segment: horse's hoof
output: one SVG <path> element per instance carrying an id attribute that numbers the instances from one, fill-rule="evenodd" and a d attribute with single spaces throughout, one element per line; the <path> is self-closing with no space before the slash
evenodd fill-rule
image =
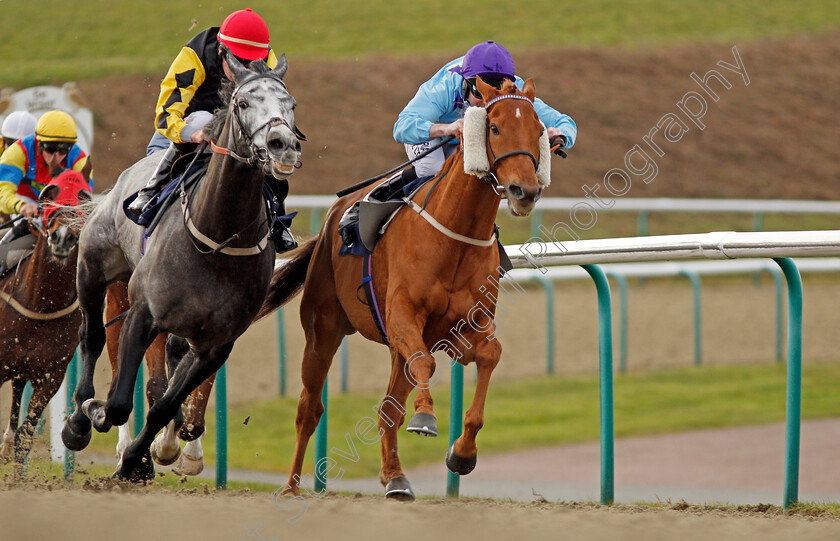
<path id="1" fill-rule="evenodd" d="M 103 433 L 109 431 L 112 425 L 106 420 L 105 405 L 105 401 L 93 399 L 87 399 L 82 406 L 82 411 L 90 420 L 94 428 L 99 432 Z"/>
<path id="2" fill-rule="evenodd" d="M 120 462 L 112 477 L 116 479 L 139 484 L 145 484 L 154 480 L 155 476 L 154 466 L 150 455 L 145 455 L 136 466 L 127 465 L 125 461 L 125 456 Z"/>
<path id="3" fill-rule="evenodd" d="M 413 502 L 415 499 L 415 495 L 412 490 L 409 481 L 403 477 L 393 479 L 388 482 L 385 488 L 385 494 L 386 498 L 403 502 Z"/>
<path id="4" fill-rule="evenodd" d="M 445 460 L 447 468 L 452 472 L 461 475 L 466 475 L 473 471 L 476 465 L 477 459 L 477 455 L 465 458 L 457 455 L 454 450 L 454 443 L 448 450 L 446 454 Z"/>
<path id="5" fill-rule="evenodd" d="M 86 448 L 90 441 L 92 436 L 90 429 L 84 434 L 79 434 L 75 432 L 68 421 L 64 426 L 61 433 L 62 440 L 66 448 L 72 451 L 80 451 Z"/>
<path id="6" fill-rule="evenodd" d="M 436 437 L 438 434 L 436 420 L 435 416 L 427 413 L 415 413 L 411 418 L 406 429 L 409 432 Z"/>
<path id="7" fill-rule="evenodd" d="M 179 474 L 191 476 L 195 476 L 201 473 L 204 468 L 204 463 L 203 458 L 195 458 L 191 457 L 185 453 L 181 453 L 179 463 L 175 470 Z"/>
<path id="8" fill-rule="evenodd" d="M 157 449 L 157 440 L 154 440 L 150 448 L 150 453 L 152 458 L 154 462 L 162 466 L 168 466 L 174 463 L 181 455 L 181 450 L 180 446 L 176 447 L 176 452 L 170 457 L 163 457 L 158 454 Z"/>

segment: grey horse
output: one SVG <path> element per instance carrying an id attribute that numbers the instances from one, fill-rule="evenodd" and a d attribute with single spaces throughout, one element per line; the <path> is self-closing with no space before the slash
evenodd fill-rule
<path id="1" fill-rule="evenodd" d="M 161 331 L 172 334 L 166 348 L 171 380 L 165 393 L 148 411 L 145 427 L 126 450 L 113 476 L 137 481 L 153 478 L 154 472 L 149 449 L 154 436 L 175 417 L 186 396 L 226 361 L 236 339 L 247 329 L 263 303 L 272 273 L 275 254 L 269 235 L 262 189 L 265 175 L 286 179 L 299 163 L 301 148 L 294 122 L 295 101 L 282 80 L 289 65 L 282 54 L 274 71 L 261 62 L 252 63 L 248 70 L 229 54 L 227 58 L 234 75 L 234 87 L 226 109 L 219 111 L 209 128 L 213 151 L 206 176 L 194 189 L 180 192 L 180 204 L 169 208 L 146 243 L 142 257 L 144 229 L 124 217 L 123 201 L 145 184 L 160 160 L 160 153 L 146 157 L 122 173 L 113 189 L 96 205 L 80 235 L 77 285 L 83 320 L 80 332 L 83 366 L 81 380 L 74 394 L 76 409 L 65 425 L 61 437 L 69 450 L 85 449 L 91 438 L 91 423 L 100 433 L 127 422 L 132 406 L 132 389 L 144 352 Z M 117 374 L 105 401 L 94 400 L 93 376 L 95 364 L 107 340 L 101 314 L 108 284 L 128 280 L 131 305 L 121 330 Z"/>

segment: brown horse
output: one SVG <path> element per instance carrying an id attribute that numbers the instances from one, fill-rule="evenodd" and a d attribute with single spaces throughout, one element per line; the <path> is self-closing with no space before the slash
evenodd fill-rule
<path id="1" fill-rule="evenodd" d="M 173 421 L 158 436 L 153 443 L 151 449 L 152 458 L 160 465 L 169 465 L 179 459 L 178 472 L 188 475 L 197 475 L 203 471 L 204 465 L 201 441 L 205 428 L 204 416 L 215 376 L 214 374 L 192 392 L 183 405 L 184 419 L 177 422 Z M 122 320 L 117 318 L 129 309 L 128 288 L 126 282 L 116 282 L 108 286 L 105 319 L 114 322 L 106 328 L 106 344 L 112 371 L 112 384 L 117 372 L 118 351 Z M 153 406 L 156 400 L 162 396 L 167 387 L 167 381 L 165 347 L 168 334 L 164 333 L 156 338 L 146 352 L 145 356 L 150 378 L 146 385 L 146 396 L 149 407 Z M 119 459 L 131 441 L 128 423 L 120 426 L 116 454 Z M 187 443 L 182 454 L 178 441 L 179 437 Z"/>
<path id="2" fill-rule="evenodd" d="M 529 78 L 521 92 L 510 82 L 498 90 L 479 80 L 478 87 L 488 104 L 486 109 L 470 108 L 465 118 L 464 151 L 455 152 L 444 164 L 442 172 L 412 197 L 414 207 L 400 211 L 374 249 L 371 261 L 374 290 L 391 353 L 391 374 L 386 397 L 380 404 L 379 419 L 382 459 L 380 478 L 388 498 L 410 501 L 415 497 L 398 458 L 397 431 L 404 421 L 406 399 L 413 387 L 419 388 L 408 430 L 433 435 L 437 433 L 430 387 L 436 363 L 431 353 L 444 350 L 460 363 L 476 362 L 478 374 L 475 397 L 465 417 L 465 430 L 446 455 L 448 469 L 463 475 L 473 470 L 477 458 L 476 435 L 483 425 L 483 413 L 490 376 L 501 356 L 501 346 L 494 336 L 494 315 L 500 275 L 500 255 L 495 241 L 494 222 L 502 194 L 506 195 L 513 215 L 529 215 L 548 180 L 549 152 L 547 135 L 533 108 L 534 82 Z M 343 212 L 365 193 L 339 199 L 329 211 L 321 234 L 287 256 L 290 262 L 276 271 L 261 317 L 286 301 L 303 288 L 300 316 L 306 339 L 302 365 L 303 387 L 296 416 L 297 442 L 286 492 L 299 494 L 300 474 L 307 444 L 324 410 L 320 394 L 334 355 L 344 336 L 357 331 L 369 340 L 385 343 L 370 310 L 357 296 L 363 273 L 363 258 L 338 255 L 342 240 L 336 229 Z"/>
<path id="3" fill-rule="evenodd" d="M 0 385 L 11 379 L 13 391 L 12 411 L 0 455 L 10 457 L 14 448 L 14 458 L 18 466 L 22 465 L 31 448 L 33 431 L 45 407 L 61 385 L 67 367 L 79 342 L 78 329 L 81 323 L 76 290 L 77 243 L 81 222 L 75 210 L 67 207 L 83 200 L 90 200 L 89 185 L 78 172 L 65 172 L 45 188 L 41 196 L 42 206 L 46 204 L 45 227 L 30 219 L 30 229 L 37 237 L 33 254 L 0 282 L 0 331 L 4 338 L 0 346 Z M 19 413 L 22 391 L 27 381 L 32 382 L 33 392 L 24 421 L 19 425 Z M 49 205 L 60 195 L 58 208 Z"/>

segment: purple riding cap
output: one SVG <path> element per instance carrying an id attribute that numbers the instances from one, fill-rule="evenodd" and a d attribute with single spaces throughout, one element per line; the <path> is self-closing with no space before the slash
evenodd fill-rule
<path id="1" fill-rule="evenodd" d="M 473 77 L 477 75 L 492 78 L 503 78 L 515 81 L 515 66 L 511 54 L 501 45 L 492 41 L 486 41 L 473 46 L 466 54 L 458 72 L 465 78 Z"/>

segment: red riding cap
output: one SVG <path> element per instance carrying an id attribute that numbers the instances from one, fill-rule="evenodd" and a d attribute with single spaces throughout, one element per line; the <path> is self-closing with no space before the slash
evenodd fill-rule
<path id="1" fill-rule="evenodd" d="M 237 57 L 249 61 L 267 58 L 269 50 L 269 31 L 267 25 L 261 16 L 249 9 L 234 11 L 225 19 L 220 28 L 218 35 L 219 42 L 223 44 Z"/>

